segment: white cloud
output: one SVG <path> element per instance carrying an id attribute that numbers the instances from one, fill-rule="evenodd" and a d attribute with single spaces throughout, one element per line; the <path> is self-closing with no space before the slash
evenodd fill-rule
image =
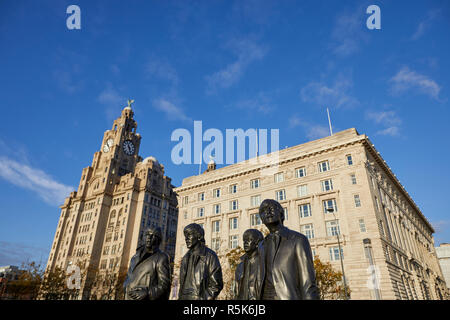
<path id="1" fill-rule="evenodd" d="M 329 127 L 321 125 L 313 124 L 301 118 L 297 115 L 293 115 L 289 117 L 289 128 L 301 127 L 305 130 L 306 134 L 306 136 L 309 140 L 313 140 L 322 138 L 330 135 Z"/>
<path id="2" fill-rule="evenodd" d="M 434 99 L 439 100 L 439 95 L 441 88 L 435 81 L 428 77 L 411 70 L 406 66 L 401 68 L 396 75 L 392 77 L 389 81 L 392 84 L 391 89 L 392 93 L 396 94 L 400 94 L 405 92 L 411 89 L 416 89 L 421 92 L 429 96 Z"/>
<path id="3" fill-rule="evenodd" d="M 411 35 L 411 40 L 418 40 L 425 32 L 431 25 L 432 21 L 440 14 L 440 10 L 438 9 L 433 9 L 428 12 L 426 18 L 420 22 L 416 30 L 412 36 Z"/>
<path id="4" fill-rule="evenodd" d="M 338 108 L 343 107 L 348 107 L 350 108 L 359 105 L 359 101 L 349 93 L 349 92 L 353 85 L 351 79 L 341 76 L 339 76 L 332 85 L 328 85 L 322 82 L 311 82 L 301 89 L 300 95 L 303 102 L 310 102 L 318 105 L 322 107 Z"/>
<path id="5" fill-rule="evenodd" d="M 153 101 L 153 105 L 156 109 L 164 112 L 169 120 L 171 120 L 192 121 L 192 119 L 185 114 L 183 110 L 172 103 L 165 99 L 161 98 Z"/>
<path id="6" fill-rule="evenodd" d="M 268 114 L 274 110 L 275 108 L 270 101 L 268 95 L 263 92 L 259 92 L 255 97 L 240 100 L 235 103 L 236 108 L 254 113 L 255 112 L 264 114 Z"/>
<path id="7" fill-rule="evenodd" d="M 386 128 L 377 131 L 376 134 L 381 135 L 397 136 L 400 130 L 399 126 L 401 125 L 402 121 L 397 115 L 395 111 L 382 111 L 380 112 L 366 112 L 366 118 L 373 121 L 376 123 L 376 124 Z"/>
<path id="8" fill-rule="evenodd" d="M 249 39 L 232 40 L 228 45 L 233 52 L 237 55 L 237 60 L 229 64 L 224 68 L 212 74 L 205 77 L 207 82 L 207 93 L 212 93 L 221 88 L 227 88 L 238 82 L 246 68 L 254 61 L 262 59 L 265 55 L 267 50 L 262 46 Z"/>
<path id="9" fill-rule="evenodd" d="M 178 74 L 173 66 L 167 61 L 156 57 L 152 57 L 146 67 L 146 72 L 147 70 L 148 75 L 171 82 L 172 84 L 177 85 L 179 80 Z"/>
<path id="10" fill-rule="evenodd" d="M 51 205 L 61 205 L 66 197 L 75 189 L 71 186 L 67 186 L 56 181 L 51 177 L 40 169 L 34 168 L 3 156 L 0 156 L 0 177 L 17 186 L 30 190 L 34 192 L 47 203 Z"/>
<path id="11" fill-rule="evenodd" d="M 106 106 L 106 116 L 108 121 L 115 119 L 120 112 L 126 105 L 127 99 L 119 94 L 115 89 L 113 89 L 111 85 L 108 85 L 99 95 L 96 100 Z"/>
<path id="12" fill-rule="evenodd" d="M 26 244 L 14 242 L 0 241 L 0 248 L 3 248 L 0 251 L 0 265 L 15 265 L 20 267 L 22 263 L 26 263 L 34 261 L 44 267 L 49 254 L 50 248 L 44 248 Z"/>
<path id="13" fill-rule="evenodd" d="M 365 9 L 364 11 L 361 6 L 358 9 L 351 13 L 340 14 L 336 19 L 331 36 L 331 49 L 335 55 L 344 57 L 349 56 L 359 51 L 361 44 L 367 41 L 367 35 L 363 31 L 365 27 L 365 15 L 364 17 Z"/>

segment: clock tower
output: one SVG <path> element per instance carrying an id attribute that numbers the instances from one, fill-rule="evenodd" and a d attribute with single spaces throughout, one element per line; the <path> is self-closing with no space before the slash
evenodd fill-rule
<path id="1" fill-rule="evenodd" d="M 137 126 L 131 106 L 133 100 L 129 100 L 127 105 L 122 111 L 120 117 L 115 120 L 110 130 L 105 131 L 99 151 L 95 152 L 91 165 L 83 169 L 77 191 L 72 192 L 61 207 L 61 214 L 47 265 L 47 272 L 59 268 L 64 270 L 71 265 L 78 265 L 85 276 L 82 281 L 79 299 L 89 299 L 93 297 L 104 299 L 117 298 L 108 296 L 111 289 L 105 279 L 114 278 L 116 282 L 122 280 L 131 258 L 139 246 L 143 244 L 145 229 L 151 226 L 161 227 L 163 237 L 160 248 L 173 258 L 175 253 L 175 241 L 178 217 L 177 198 L 169 177 L 164 175 L 164 165 L 159 163 L 155 157 L 142 158 L 139 154 L 141 135 L 136 132 Z M 116 283 L 113 288 L 122 287 Z"/>

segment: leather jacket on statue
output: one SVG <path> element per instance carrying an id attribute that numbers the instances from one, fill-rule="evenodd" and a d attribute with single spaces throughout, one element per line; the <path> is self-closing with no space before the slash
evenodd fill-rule
<path id="1" fill-rule="evenodd" d="M 319 291 L 316 285 L 315 273 L 311 249 L 308 239 L 302 234 L 291 230 L 282 225 L 278 233 L 280 241 L 273 260 L 272 269 L 272 275 L 273 283 L 278 299 L 283 300 L 315 300 L 320 299 L 319 295 Z M 265 255 L 265 248 L 267 248 L 270 234 L 264 240 L 259 243 L 258 250 L 260 258 L 260 282 L 259 287 L 264 289 L 264 284 L 266 272 Z"/>
<path id="2" fill-rule="evenodd" d="M 147 295 L 144 299 L 155 300 L 168 300 L 170 292 L 171 279 L 170 278 L 170 271 L 169 256 L 157 248 L 151 253 L 147 253 L 145 246 L 141 246 L 137 250 L 136 254 L 131 259 L 127 277 L 124 283 L 125 293 L 125 300 L 132 300 L 129 295 L 130 290 L 139 287 L 147 288 Z"/>
<path id="3" fill-rule="evenodd" d="M 223 283 L 221 266 L 218 258 L 215 252 L 208 248 L 203 243 L 195 250 L 189 250 L 185 255 L 182 260 L 180 268 L 180 277 L 179 300 L 213 300 L 218 296 L 223 287 Z M 192 273 L 188 275 L 187 274 L 189 263 L 192 263 Z M 186 281 L 187 277 L 190 281 Z M 191 260 L 192 253 L 193 255 Z"/>

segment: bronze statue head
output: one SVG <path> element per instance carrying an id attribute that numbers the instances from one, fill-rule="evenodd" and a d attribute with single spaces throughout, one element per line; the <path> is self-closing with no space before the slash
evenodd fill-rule
<path id="1" fill-rule="evenodd" d="M 249 229 L 244 232 L 243 237 L 243 243 L 244 251 L 248 254 L 249 254 L 255 251 L 257 247 L 259 242 L 263 240 L 264 238 L 263 234 L 258 230 L 256 229 Z"/>
<path id="2" fill-rule="evenodd" d="M 147 249 L 151 250 L 157 248 L 160 244 L 162 240 L 162 233 L 160 227 L 156 227 L 152 226 L 152 227 L 147 228 L 145 232 L 145 245 Z"/>
<path id="3" fill-rule="evenodd" d="M 204 234 L 204 230 L 199 224 L 193 223 L 188 225 L 184 228 L 184 232 L 185 240 L 186 244 L 189 249 L 194 248 L 201 244 L 201 243 L 205 244 Z"/>
<path id="4" fill-rule="evenodd" d="M 259 208 L 259 214 L 262 221 L 266 226 L 269 224 L 274 224 L 278 223 L 283 224 L 284 220 L 284 210 L 283 208 L 279 202 L 272 199 L 265 199 L 261 204 Z"/>

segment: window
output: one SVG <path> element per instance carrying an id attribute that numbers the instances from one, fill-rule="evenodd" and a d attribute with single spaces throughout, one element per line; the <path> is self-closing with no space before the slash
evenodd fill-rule
<path id="1" fill-rule="evenodd" d="M 260 179 L 254 179 L 252 180 L 251 181 L 251 188 L 254 189 L 259 188 L 260 184 Z"/>
<path id="2" fill-rule="evenodd" d="M 220 249 L 220 238 L 212 238 L 212 240 L 211 245 L 212 249 L 216 251 Z"/>
<path id="3" fill-rule="evenodd" d="M 221 207 L 220 204 L 217 204 L 213 205 L 213 214 L 220 214 L 221 210 L 220 211 Z"/>
<path id="4" fill-rule="evenodd" d="M 105 259 L 106 260 L 102 260 L 100 267 L 100 269 L 106 269 L 107 260 Z"/>
<path id="5" fill-rule="evenodd" d="M 261 219 L 259 215 L 259 213 L 255 213 L 257 214 L 251 214 L 250 216 L 250 220 L 251 226 L 261 225 L 262 223 Z"/>
<path id="6" fill-rule="evenodd" d="M 326 161 L 325 161 L 318 163 L 318 166 L 319 172 L 325 172 L 330 170 L 330 168 L 328 160 Z"/>
<path id="7" fill-rule="evenodd" d="M 340 254 L 339 253 L 339 247 L 337 246 L 335 247 L 331 247 L 329 248 L 330 258 L 331 261 L 336 261 L 340 260 L 340 258 L 344 259 L 343 250 L 341 247 Z"/>
<path id="8" fill-rule="evenodd" d="M 339 223 L 339 221 L 337 220 L 333 220 L 331 221 L 327 221 L 326 223 L 327 235 L 330 236 L 336 236 L 340 234 Z"/>
<path id="9" fill-rule="evenodd" d="M 303 218 L 308 217 L 312 215 L 311 208 L 310 204 L 303 204 L 298 207 L 299 209 L 299 214 L 300 218 Z"/>
<path id="10" fill-rule="evenodd" d="M 251 206 L 254 207 L 259 206 L 261 203 L 261 199 L 260 195 L 255 195 L 257 196 L 252 196 L 251 199 Z"/>
<path id="11" fill-rule="evenodd" d="M 306 184 L 304 185 L 297 186 L 297 196 L 300 197 L 306 196 L 308 193 L 307 186 Z"/>
<path id="12" fill-rule="evenodd" d="M 237 184 L 233 184 L 235 185 L 231 185 L 230 188 L 230 193 L 237 193 Z"/>
<path id="13" fill-rule="evenodd" d="M 232 249 L 237 248 L 238 244 L 238 237 L 237 235 L 233 235 L 229 237 L 229 248 Z"/>
<path id="14" fill-rule="evenodd" d="M 188 219 L 187 218 L 188 214 L 187 216 L 187 211 L 184 211 L 184 219 Z"/>
<path id="15" fill-rule="evenodd" d="M 366 228 L 364 219 L 359 219 L 359 224 L 360 232 L 366 232 Z"/>
<path id="16" fill-rule="evenodd" d="M 287 207 L 283 207 L 284 213 L 284 219 L 287 220 L 288 220 L 289 215 L 288 214 L 288 208 Z"/>
<path id="17" fill-rule="evenodd" d="M 188 204 L 188 196 L 184 196 L 183 199 L 183 203 L 184 205 Z"/>
<path id="18" fill-rule="evenodd" d="M 308 224 L 304 225 L 301 225 L 300 229 L 301 233 L 302 233 L 309 239 L 313 239 L 314 237 L 314 233 L 313 224 Z"/>
<path id="19" fill-rule="evenodd" d="M 324 213 L 329 213 L 336 212 L 338 211 L 335 199 L 331 199 L 323 201 L 323 207 Z M 334 209 L 331 212 L 326 209 Z"/>
<path id="20" fill-rule="evenodd" d="M 282 171 L 281 173 L 277 173 L 274 175 L 274 179 L 275 183 L 282 182 L 284 181 L 284 175 Z"/>
<path id="21" fill-rule="evenodd" d="M 201 207 L 197 209 L 197 217 L 203 217 L 204 215 L 204 207 Z"/>
<path id="22" fill-rule="evenodd" d="M 347 155 L 346 157 L 348 165 L 353 165 L 352 155 L 351 157 L 351 155 Z"/>
<path id="23" fill-rule="evenodd" d="M 377 211 L 379 211 L 379 202 L 377 197 L 375 195 L 375 203 Z"/>
<path id="24" fill-rule="evenodd" d="M 213 197 L 217 198 L 220 197 L 220 188 L 216 188 L 218 189 L 214 189 L 213 192 Z"/>
<path id="25" fill-rule="evenodd" d="M 230 209 L 231 211 L 238 210 L 238 200 L 234 200 L 230 201 Z"/>
<path id="26" fill-rule="evenodd" d="M 357 184 L 356 177 L 356 175 L 354 174 L 352 174 L 350 175 L 352 184 L 355 185 Z"/>
<path id="27" fill-rule="evenodd" d="M 221 221 L 217 220 L 212 222 L 212 226 L 213 232 L 220 232 L 220 222 Z"/>
<path id="28" fill-rule="evenodd" d="M 306 167 L 299 167 L 301 168 L 297 168 L 295 171 L 296 178 L 298 178 L 305 177 L 306 175 Z"/>
<path id="29" fill-rule="evenodd" d="M 286 199 L 285 192 L 284 188 L 283 190 L 280 190 L 276 191 L 276 199 L 277 201 L 281 201 Z"/>
<path id="30" fill-rule="evenodd" d="M 198 195 L 198 200 L 200 201 L 204 201 L 205 197 L 204 192 L 200 193 Z"/>
<path id="31" fill-rule="evenodd" d="M 329 191 L 333 190 L 333 188 L 332 179 L 327 179 L 329 180 L 325 180 L 321 181 L 321 185 L 322 191 Z"/>
<path id="32" fill-rule="evenodd" d="M 238 218 L 236 217 L 232 218 L 230 218 L 229 221 L 229 229 L 232 230 L 236 230 L 238 227 Z"/>
<path id="33" fill-rule="evenodd" d="M 354 195 L 355 208 L 356 207 L 361 207 L 361 205 L 360 196 L 358 195 Z"/>

